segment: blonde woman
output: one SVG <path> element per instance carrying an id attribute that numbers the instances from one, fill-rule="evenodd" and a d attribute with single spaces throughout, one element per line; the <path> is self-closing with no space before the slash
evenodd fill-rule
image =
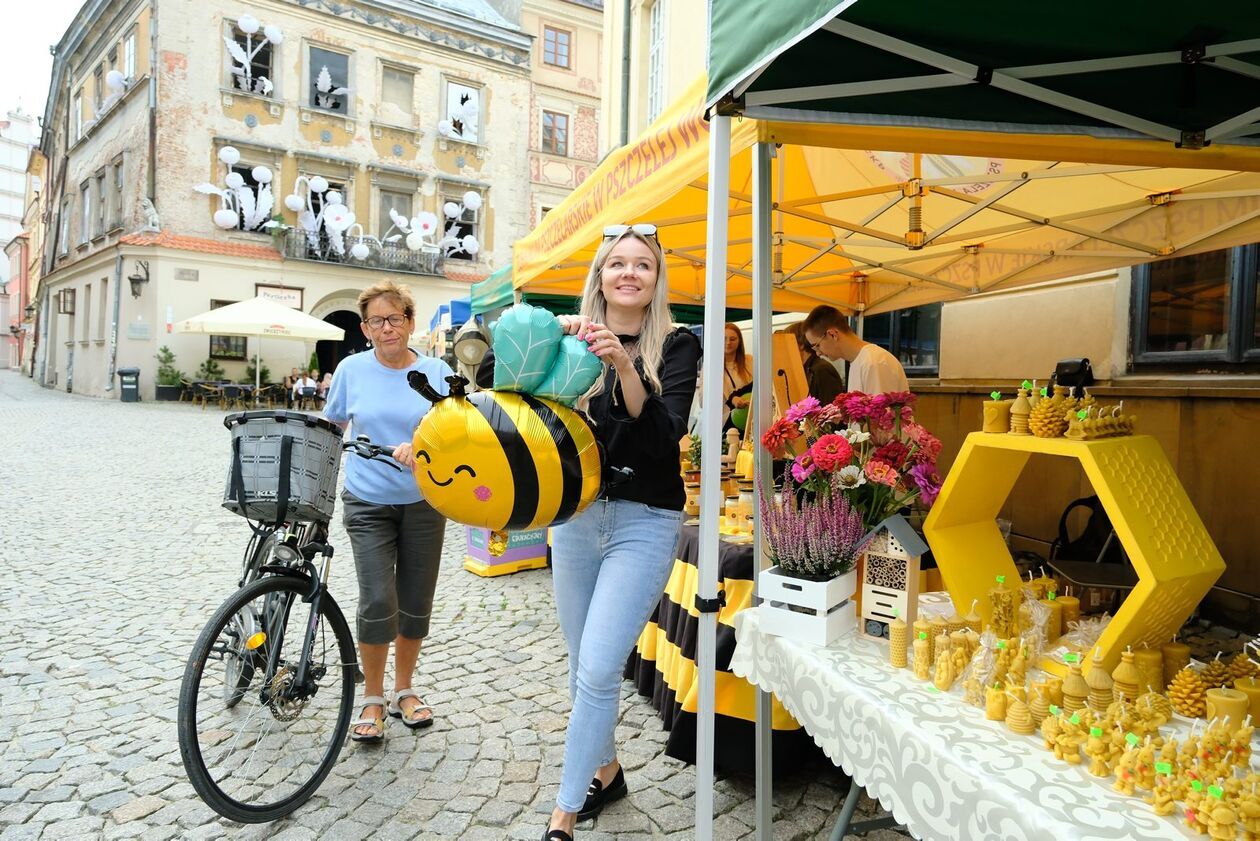
<path id="1" fill-rule="evenodd" d="M 423 638 L 428 634 L 446 521 L 422 497 L 413 476 L 412 432 L 432 404 L 407 386 L 407 374 L 413 370 L 423 373 L 437 390 L 445 394 L 452 371 L 444 361 L 416 353 L 407 343 L 415 327 L 415 304 L 409 289 L 389 280 L 364 289 L 358 300 L 362 330 L 373 348 L 341 360 L 332 379 L 324 411 L 328 420 L 351 427 L 350 435 L 367 435 L 375 444 L 393 447 L 393 458 L 408 469 L 402 472 L 366 459 L 347 458 L 342 499 L 343 521 L 351 545 L 359 587 L 357 630 L 365 689 L 360 718 L 352 724 L 351 737 L 355 742 L 378 743 L 384 739 L 386 711 L 411 729 L 425 728 L 433 724 L 433 712 L 412 684 Z M 394 648 L 394 693 L 388 704 L 384 694 L 384 675 L 391 642 Z"/>
<path id="2" fill-rule="evenodd" d="M 634 470 L 633 479 L 610 489 L 586 511 L 553 530 L 553 581 L 557 611 L 569 652 L 569 679 L 572 708 L 567 730 L 563 770 L 555 807 L 543 837 L 545 841 L 571 841 L 577 820 L 596 816 L 605 804 L 625 795 L 627 788 L 614 743 L 623 666 L 664 587 L 673 564 L 685 495 L 678 462 L 678 440 L 686 432 L 686 421 L 696 384 L 701 345 L 693 333 L 672 327 L 663 254 L 653 225 L 608 227 L 588 274 L 579 315 L 560 318 L 566 333 L 583 340 L 605 364 L 605 374 L 582 399 L 605 448 L 607 464 Z"/>

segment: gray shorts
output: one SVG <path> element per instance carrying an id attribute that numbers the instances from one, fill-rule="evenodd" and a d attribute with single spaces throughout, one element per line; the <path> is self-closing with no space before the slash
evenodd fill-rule
<path id="1" fill-rule="evenodd" d="M 424 501 L 402 505 L 381 505 L 364 501 L 347 491 L 342 491 L 343 523 L 351 543 L 359 586 L 357 625 L 358 641 L 365 644 L 387 644 L 399 636 L 411 639 L 422 639 L 428 635 L 434 595 L 439 569 L 446 519 Z"/>

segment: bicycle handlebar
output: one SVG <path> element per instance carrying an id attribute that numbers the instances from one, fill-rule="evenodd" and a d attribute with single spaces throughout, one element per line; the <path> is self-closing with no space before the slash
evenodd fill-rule
<path id="1" fill-rule="evenodd" d="M 392 458 L 393 449 L 374 444 L 365 436 L 359 436 L 356 440 L 343 442 L 342 447 L 343 451 L 349 451 L 367 460 L 376 460 L 386 464 L 399 472 L 404 468 Z"/>

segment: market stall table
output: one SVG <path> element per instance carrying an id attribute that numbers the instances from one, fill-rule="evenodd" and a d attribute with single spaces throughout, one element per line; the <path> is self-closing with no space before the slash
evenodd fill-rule
<path id="1" fill-rule="evenodd" d="M 970 841 L 1120 841 L 1199 838 L 1173 818 L 1158 817 L 1142 799 L 1123 795 L 1111 789 L 1111 780 L 1091 777 L 1084 766 L 1069 766 L 1041 747 L 1037 736 L 1015 736 L 1000 723 L 986 721 L 982 710 L 964 704 L 958 689 L 942 694 L 907 671 L 889 666 L 887 645 L 852 634 L 824 649 L 761 633 L 757 609 L 745 610 L 735 619 L 736 648 L 730 660 L 731 671 L 770 692 L 800 721 L 831 760 L 853 778 L 853 787 L 833 838 L 841 838 L 861 788 L 880 803 L 918 839 Z"/>
<path id="2" fill-rule="evenodd" d="M 682 526 L 676 561 L 664 592 L 627 663 L 624 677 L 634 682 L 641 696 L 650 698 L 669 733 L 665 754 L 693 765 L 695 761 L 697 707 L 696 658 L 697 615 L 694 608 L 698 551 L 698 528 L 694 525 Z M 724 771 L 750 775 L 755 771 L 755 687 L 731 673 L 728 664 L 735 647 L 734 616 L 751 605 L 754 573 L 752 543 L 723 540 L 720 545 L 719 575 L 726 602 L 718 616 L 717 646 L 716 765 Z M 799 768 L 806 756 L 818 750 L 800 725 L 775 701 L 773 711 L 775 771 Z"/>

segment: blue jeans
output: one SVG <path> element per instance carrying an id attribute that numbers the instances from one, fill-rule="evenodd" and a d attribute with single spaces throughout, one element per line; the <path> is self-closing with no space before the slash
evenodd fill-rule
<path id="1" fill-rule="evenodd" d="M 587 789 L 597 769 L 615 759 L 614 735 L 624 666 L 666 584 L 674 562 L 682 513 L 617 499 L 600 499 L 575 518 L 553 530 L 552 549 L 553 581 L 558 616 L 568 647 L 572 709 L 567 730 L 564 763 L 557 805 L 562 811 L 579 812 L 585 801 Z"/>

